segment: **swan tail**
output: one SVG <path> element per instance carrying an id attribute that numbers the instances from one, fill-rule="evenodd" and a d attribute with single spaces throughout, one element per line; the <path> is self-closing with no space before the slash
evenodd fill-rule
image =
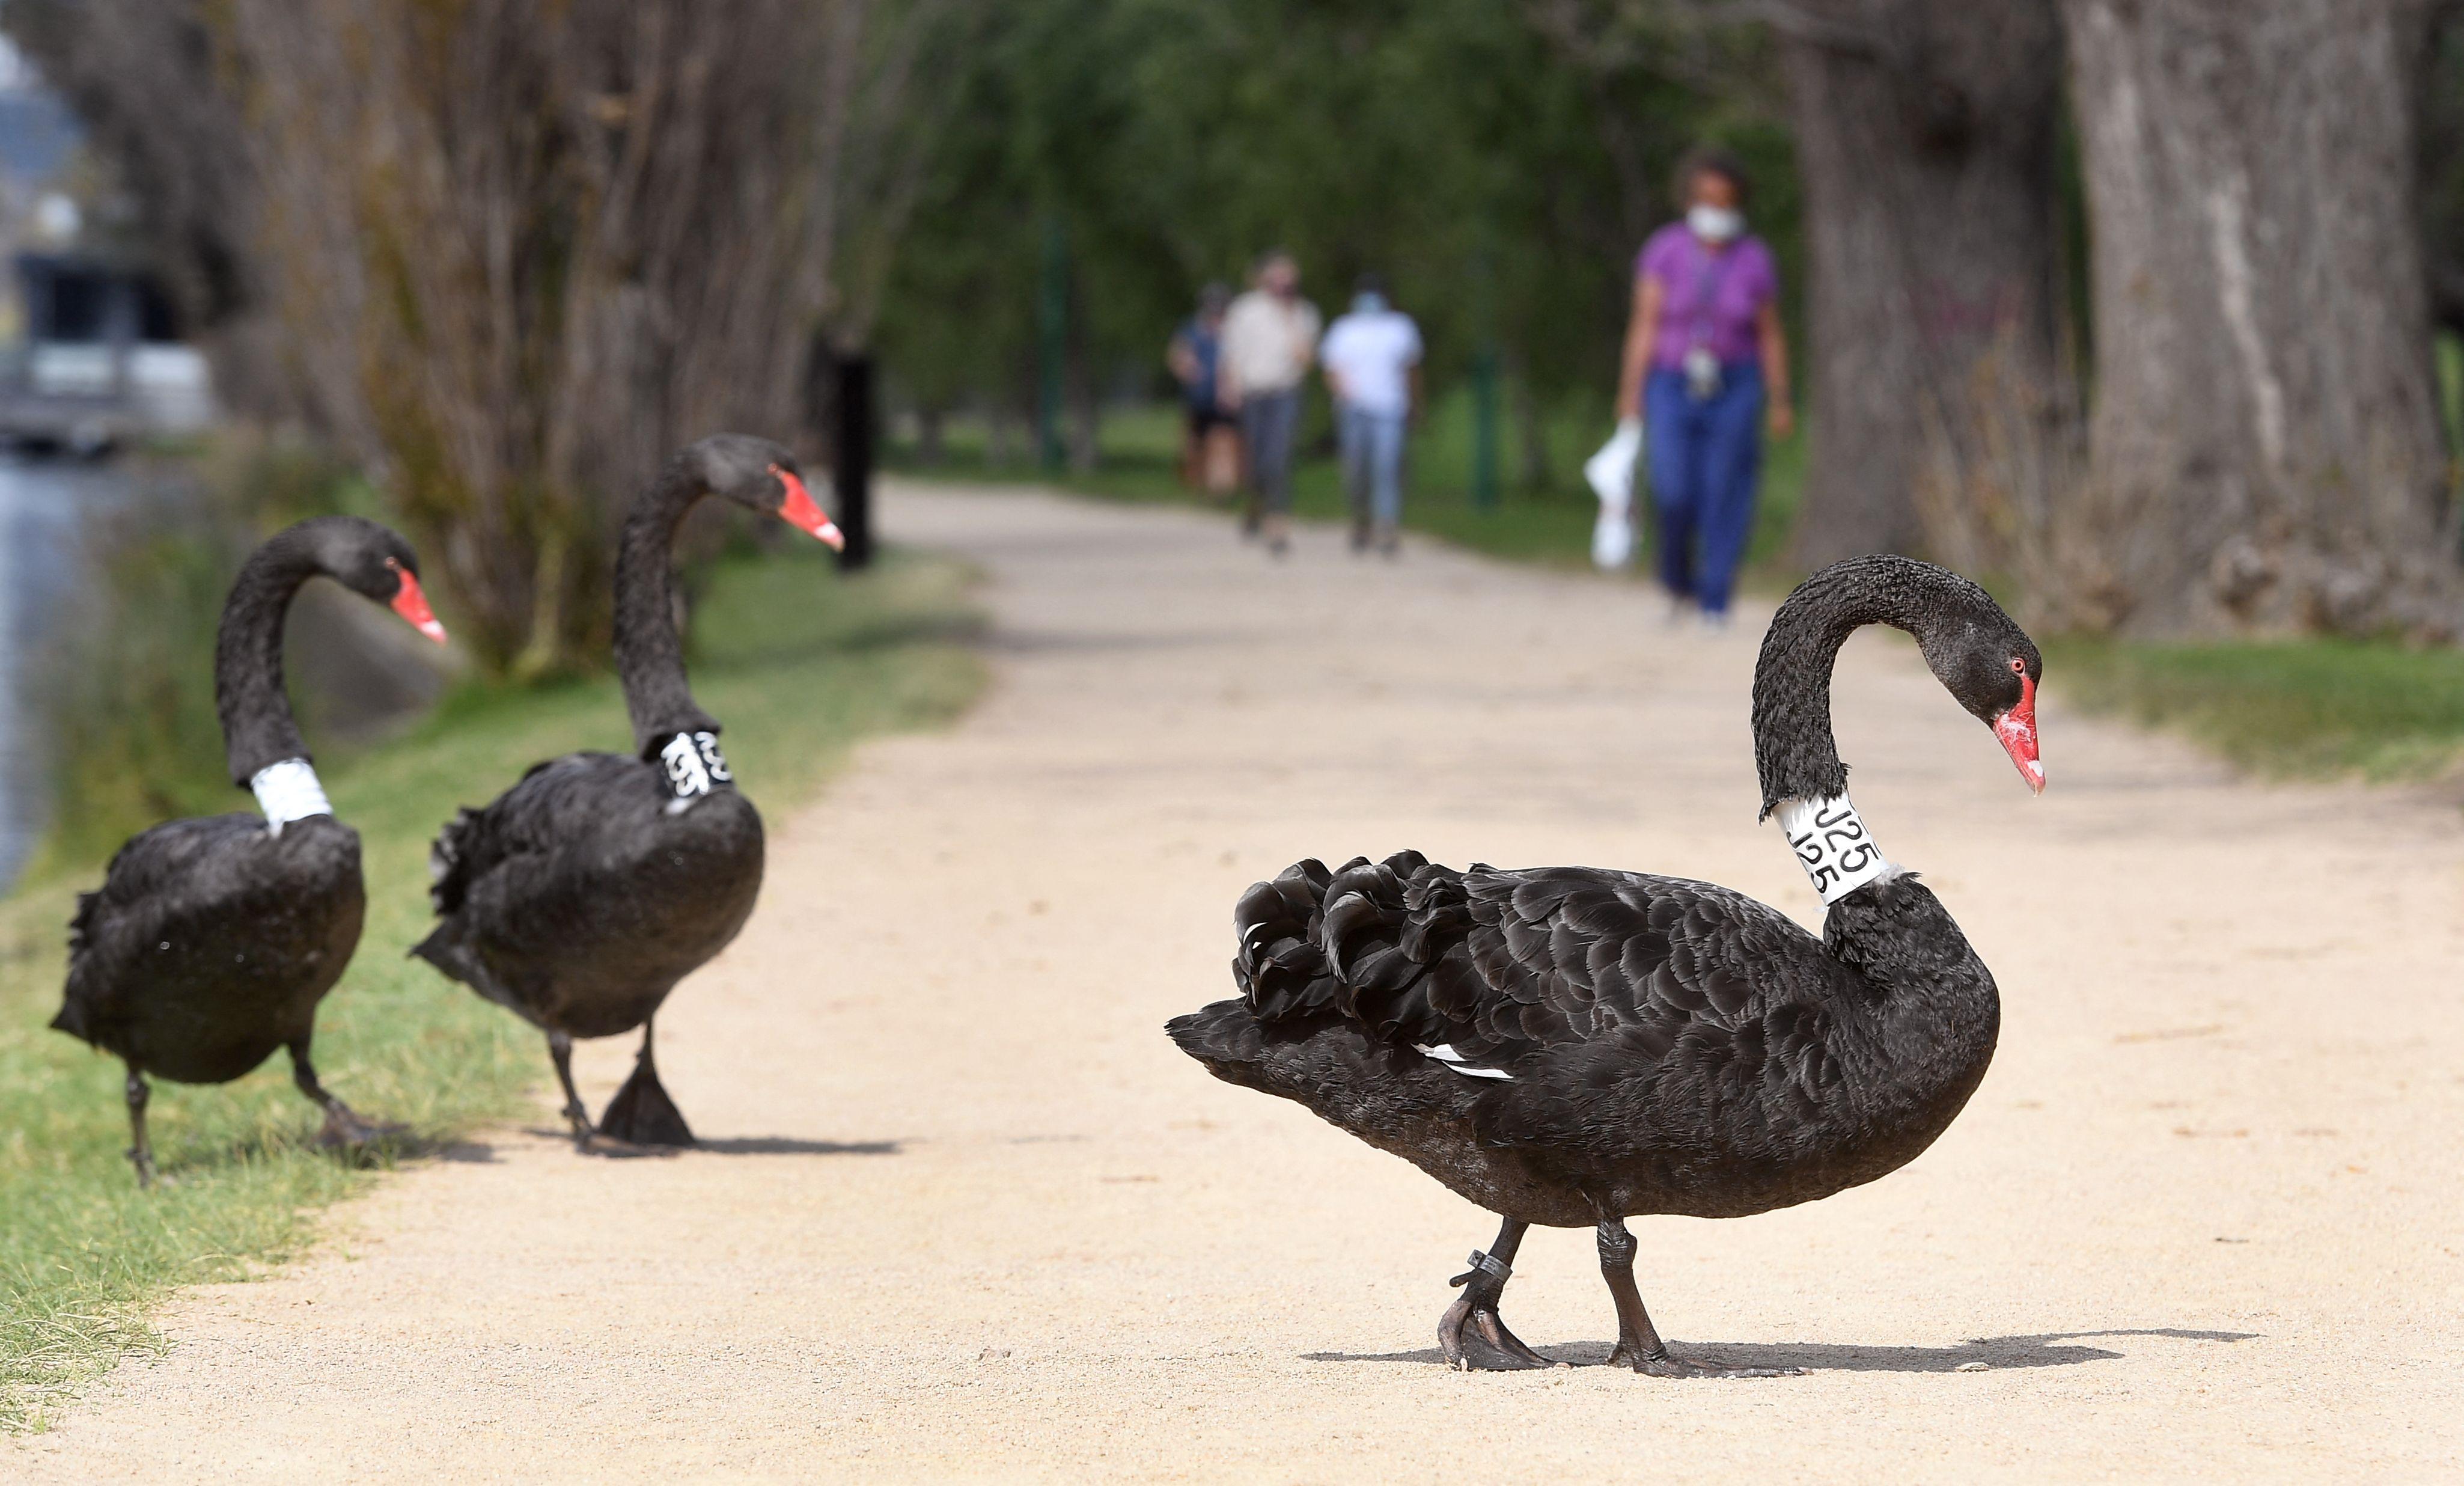
<path id="1" fill-rule="evenodd" d="M 443 916 L 458 910 L 468 890 L 470 875 L 466 869 L 472 857 L 469 837 L 480 825 L 482 813 L 464 807 L 434 839 L 429 854 L 430 897 L 434 911 Z"/>
<path id="2" fill-rule="evenodd" d="M 1232 1083 L 1270 1093 L 1281 1093 L 1266 1080 L 1266 1041 L 1264 1028 L 1243 1000 L 1224 1000 L 1169 1020 L 1165 1031 L 1184 1053 L 1205 1065 L 1215 1076 Z"/>
<path id="3" fill-rule="evenodd" d="M 48 1025 L 50 1029 L 60 1031 L 91 1043 L 94 1039 L 87 1023 L 84 1007 L 78 998 L 72 997 L 65 1000 L 61 1009 Z"/>
<path id="4" fill-rule="evenodd" d="M 474 984 L 473 970 L 462 947 L 452 937 L 452 924 L 440 924 L 407 952 L 407 957 L 424 960 L 449 978 L 464 984 Z"/>
<path id="5" fill-rule="evenodd" d="M 95 945 L 103 895 L 98 891 L 77 894 L 77 908 L 69 925 L 67 984 L 61 1009 L 48 1027 L 93 1044 L 96 1036 L 88 989 L 81 984 L 86 955 Z"/>

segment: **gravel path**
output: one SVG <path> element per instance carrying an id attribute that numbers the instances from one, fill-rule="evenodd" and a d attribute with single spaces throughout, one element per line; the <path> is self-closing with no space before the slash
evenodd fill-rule
<path id="1" fill-rule="evenodd" d="M 1451 1374 L 1433 1351 L 1448 1278 L 1495 1226 L 1416 1172 L 1285 1104 L 1214 1082 L 1165 1041 L 1164 1018 L 1227 993 L 1233 899 L 1295 858 L 1420 848 L 1441 860 L 1632 866 L 1725 881 L 1814 920 L 1819 906 L 1756 807 L 1744 711 L 1761 613 L 1723 637 L 1665 632 L 1642 588 L 1510 568 L 1417 543 L 1398 564 L 1354 562 L 1320 530 L 1277 567 L 1202 516 L 897 484 L 884 500 L 888 535 L 965 553 L 989 570 L 996 687 L 955 730 L 873 743 L 818 804 L 775 824 L 768 890 L 747 934 L 678 994 L 659 1028 L 662 1073 L 710 1148 L 669 1161 L 579 1160 L 539 1117 L 400 1177 L 336 1215 L 321 1254 L 263 1282 L 199 1290 L 172 1310 L 168 1357 L 128 1366 L 53 1434 L 0 1445 L 0 1476 L 35 1481 L 1147 1479 L 1535 1480 L 1611 1474 L 1791 1480 L 2425 1477 L 2464 1455 L 2458 1154 L 2464 1121 L 2464 819 L 2425 792 L 2250 787 L 2177 746 L 2068 713 L 2049 677 L 2041 801 L 1894 636 L 1860 636 L 1842 658 L 1838 730 L 1863 812 L 1895 858 L 1925 870 L 2001 980 L 2002 1053 L 1966 1116 L 1912 1167 L 1829 1201 L 1745 1221 L 1638 1220 L 1643 1295 L 1675 1345 L 1814 1370 L 1788 1381 L 1664 1383 L 1595 1366 L 1517 1376 Z M 1615 1327 L 1588 1232 L 1539 1231 L 1526 1244 L 1505 1313 L 1526 1341 L 1577 1364 L 1603 1358 Z M 594 1106 L 626 1071 L 621 1040 L 582 1060 Z"/>

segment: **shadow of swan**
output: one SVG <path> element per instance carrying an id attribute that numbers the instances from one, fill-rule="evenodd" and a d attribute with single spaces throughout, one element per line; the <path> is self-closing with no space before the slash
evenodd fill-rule
<path id="1" fill-rule="evenodd" d="M 748 1155 L 821 1156 L 846 1155 L 881 1156 L 901 1154 L 906 1141 L 896 1139 L 846 1142 L 818 1141 L 780 1136 L 702 1138 L 690 1146 L 647 1148 L 640 1154 L 651 1157 L 669 1157 L 695 1153 L 728 1156 Z M 524 1128 L 531 1136 L 570 1144 L 572 1137 L 568 1130 L 539 1126 Z"/>
<path id="2" fill-rule="evenodd" d="M 1977 1363 L 1991 1370 L 2059 1366 L 2120 1359 L 2126 1354 L 2097 1346 L 2075 1344 L 2085 1340 L 2145 1337 L 2230 1343 L 2254 1338 L 2255 1333 L 2158 1327 L 2111 1329 L 1973 1339 L 1954 1346 L 1898 1346 L 1830 1343 L 1671 1342 L 1671 1351 L 1682 1357 L 1709 1357 L 1728 1364 L 1745 1367 L 1793 1367 L 1815 1371 L 1947 1373 Z M 1305 1360 L 1322 1362 L 1377 1362 L 1446 1365 L 1441 1350 L 1433 1347 L 1376 1355 L 1320 1351 L 1303 1354 Z M 1614 1344 L 1597 1342 L 1534 1348 L 1552 1361 L 1577 1365 L 1605 1364 Z"/>
<path id="3" fill-rule="evenodd" d="M 700 1139 L 691 1150 L 720 1155 L 853 1155 L 864 1156 L 902 1154 L 904 1142 L 897 1140 L 882 1140 L 848 1142 L 816 1141 L 776 1136 Z"/>

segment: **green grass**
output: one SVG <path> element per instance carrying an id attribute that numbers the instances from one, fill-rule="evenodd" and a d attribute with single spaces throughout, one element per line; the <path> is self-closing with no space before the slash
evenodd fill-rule
<path id="1" fill-rule="evenodd" d="M 1490 556 L 1568 567 L 1587 567 L 1597 502 L 1580 477 L 1580 464 L 1611 432 L 1604 410 L 1569 407 L 1542 419 L 1551 480 L 1544 489 L 1523 488 L 1516 477 L 1521 447 L 1511 424 L 1501 419 L 1501 487 L 1496 504 L 1484 510 L 1473 501 L 1474 412 L 1468 392 L 1440 397 L 1410 437 L 1403 522 L 1407 527 Z M 1182 416 L 1175 406 L 1159 405 L 1108 410 L 1101 425 L 1098 469 L 1049 473 L 1027 462 L 991 463 L 982 427 L 955 420 L 945 433 L 942 462 L 919 467 L 911 447 L 893 451 L 898 463 L 925 477 L 1046 481 L 1068 490 L 1122 500 L 1203 504 L 1177 477 Z M 1803 481 L 1805 435 L 1768 445 L 1762 494 L 1747 568 L 1756 587 L 1782 588 L 1799 575 L 1787 567 L 1786 548 Z M 1294 477 L 1294 511 L 1302 518 L 1340 521 L 1347 510 L 1322 397 L 1310 400 Z M 1652 570 L 1647 543 L 1629 570 L 1639 578 Z"/>
<path id="2" fill-rule="evenodd" d="M 2464 650 L 2376 640 L 2312 637 L 2261 641 L 2170 644 L 2060 637 L 2046 647 L 2058 696 L 2189 737 L 2243 767 L 2269 777 L 2358 778 L 2373 782 L 2420 780 L 2446 773 L 2464 759 Z M 2434 346 L 2439 402 L 2451 450 L 2464 450 L 2464 340 L 2442 334 Z"/>
<path id="3" fill-rule="evenodd" d="M 2049 685 L 2069 699 L 2188 736 L 2238 765 L 2271 777 L 2356 777 L 2375 782 L 2425 779 L 2444 771 L 2464 756 L 2464 653 L 2452 648 L 2409 648 L 2389 642 L 2314 638 L 2294 640 L 2168 645 L 2070 639 L 2048 645 Z"/>
<path id="4" fill-rule="evenodd" d="M 318 1209 L 361 1188 L 371 1177 L 306 1145 L 317 1125 L 279 1055 L 239 1082 L 210 1089 L 158 1083 L 149 1121 L 165 1183 L 140 1193 L 122 1153 L 127 1136 L 119 1063 L 44 1027 L 58 1004 L 64 925 L 75 890 L 99 876 L 94 864 L 25 886 L 0 915 L 0 1429 L 41 1430 L 64 1398 L 129 1352 L 160 1344 L 146 1318 L 176 1285 L 243 1278 L 301 1250 Z M 318 1065 L 328 1085 L 362 1111 L 410 1123 L 414 1149 L 433 1149 L 518 1110 L 546 1065 L 532 1031 L 403 954 L 428 924 L 426 845 L 455 806 L 490 799 L 533 761 L 581 747 L 627 748 L 629 741 L 620 692 L 605 676 L 536 693 L 465 689 L 409 734 L 324 769 L 337 810 L 363 833 L 370 909 L 359 955 L 319 1019 Z M 776 815 L 814 788 L 860 737 L 952 718 L 980 687 L 981 662 L 961 643 L 977 623 L 964 568 L 950 561 L 894 553 L 863 577 L 841 579 L 820 553 L 728 560 L 694 619 L 693 676 L 698 699 L 727 722 L 726 748 L 743 788 Z"/>

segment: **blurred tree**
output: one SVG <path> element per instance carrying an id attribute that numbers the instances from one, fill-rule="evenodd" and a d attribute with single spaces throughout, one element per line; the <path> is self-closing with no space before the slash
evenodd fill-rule
<path id="1" fill-rule="evenodd" d="M 1377 270 L 1428 334 L 1435 381 L 1461 376 L 1489 336 L 1516 375 L 1525 468 L 1535 473 L 1541 410 L 1574 397 L 1606 413 L 1633 253 L 1666 212 L 1665 172 L 1684 144 L 1705 128 L 1746 147 L 1772 180 L 1757 220 L 1785 249 L 1793 239 L 1785 138 L 1771 114 L 1707 92 L 1702 47 L 1679 56 L 1610 29 L 1608 8 L 1589 0 L 1501 6 L 1490 0 L 1048 0 L 1003 10 L 956 85 L 964 93 L 894 276 L 883 325 L 884 355 L 900 393 L 927 411 L 974 401 L 1022 416 L 1032 391 L 1035 273 L 1046 218 L 1062 223 L 1072 275 L 1069 382 L 1081 446 L 1099 393 L 1154 386 L 1164 340 L 1204 280 L 1238 280 L 1258 252 L 1280 244 L 1301 257 L 1307 293 L 1331 311 L 1362 270 Z M 1491 274 L 1482 294 L 1471 292 L 1484 255 Z"/>
<path id="2" fill-rule="evenodd" d="M 2420 107 L 2419 143 L 2416 153 L 2419 164 L 2427 278 L 2433 320 L 2448 332 L 2464 336 L 2464 0 L 2439 0 L 2432 8 L 2430 44 L 2424 49 L 2417 97 Z"/>
<path id="3" fill-rule="evenodd" d="M 2078 552 L 2063 595 L 2076 618 L 2147 634 L 2288 628 L 2453 633 L 2460 593 L 2430 353 L 2429 312 L 2415 210 L 2413 106 L 2430 10 L 2421 0 L 2064 0 L 2093 222 L 2097 340 L 2091 481 L 2064 526 Z"/>
<path id="4" fill-rule="evenodd" d="M 607 610 L 607 545 L 624 501 L 672 447 L 719 427 L 792 435 L 805 411 L 805 373 L 817 331 L 863 336 L 923 152 L 904 113 L 919 55 L 958 9 L 947 0 L 23 0 L 0 11 L 164 199 L 157 205 L 168 250 L 196 256 L 210 286 L 213 255 L 233 260 L 231 301 L 259 307 L 278 338 L 290 389 L 312 421 L 369 461 L 446 572 L 473 645 L 488 665 L 526 676 L 557 672 L 601 651 Z"/>
<path id="5" fill-rule="evenodd" d="M 1926 551 L 1966 566 L 2001 566 L 2000 508 L 2032 493 L 2010 487 L 2042 480 L 2058 443 L 2069 438 L 2077 405 L 2057 344 L 2062 311 L 2057 152 L 2062 42 L 2054 0 L 1801 0 L 1739 8 L 1770 17 L 1781 33 L 1806 206 L 1813 410 L 1808 481 L 1795 543 L 1808 566 L 1872 550 Z"/>

